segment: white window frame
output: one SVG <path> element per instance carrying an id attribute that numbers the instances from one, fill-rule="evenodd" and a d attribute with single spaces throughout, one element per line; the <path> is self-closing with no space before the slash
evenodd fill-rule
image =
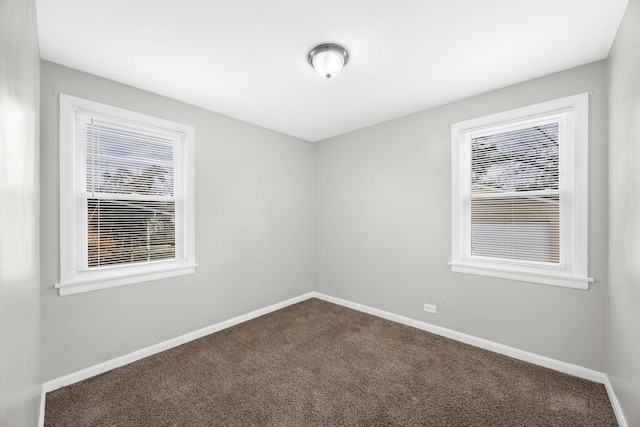
<path id="1" fill-rule="evenodd" d="M 455 272 L 582 289 L 586 289 L 593 279 L 588 277 L 588 109 L 589 93 L 576 95 L 457 123 L 451 125 L 452 153 L 452 241 L 451 270 Z M 569 109 L 573 111 L 573 142 L 569 151 L 564 151 L 572 165 L 572 173 L 564 175 L 560 190 L 560 197 L 568 198 L 560 214 L 560 257 L 562 261 L 557 265 L 545 265 L 541 263 L 472 256 L 469 239 L 465 238 L 471 226 L 470 206 L 471 184 L 471 134 L 515 124 Z M 560 159 L 560 173 L 565 172 Z"/>
<path id="2" fill-rule="evenodd" d="M 194 151 L 195 131 L 193 127 L 60 93 L 60 160 L 60 282 L 55 285 L 61 296 L 195 273 L 197 265 L 195 261 L 194 220 Z M 86 182 L 86 174 L 82 174 L 84 158 L 82 152 L 77 152 L 75 125 L 77 111 L 89 112 L 95 115 L 148 127 L 154 127 L 179 133 L 183 139 L 182 147 L 174 158 L 175 200 L 175 227 L 176 259 L 158 260 L 133 264 L 86 268 L 87 247 Z"/>

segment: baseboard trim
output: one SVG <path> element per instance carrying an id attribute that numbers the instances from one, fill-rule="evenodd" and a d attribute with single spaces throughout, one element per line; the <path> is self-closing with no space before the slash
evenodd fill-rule
<path id="1" fill-rule="evenodd" d="M 320 293 L 314 292 L 314 297 L 392 321 L 410 326 L 481 348 L 531 363 L 592 381 L 604 384 L 607 378 L 604 373 L 539 355 L 456 331 L 382 310 L 339 298 L 334 297 Z"/>
<path id="2" fill-rule="evenodd" d="M 41 386 L 41 391 L 40 402 L 38 410 L 38 426 L 40 427 L 44 427 L 45 411 L 46 393 L 44 387 L 44 383 L 42 387 Z"/>
<path id="3" fill-rule="evenodd" d="M 620 427 L 628 427 L 617 397 L 608 376 L 604 373 L 532 353 L 432 324 L 339 298 L 313 291 L 218 323 L 162 342 L 151 346 L 43 383 L 40 407 L 39 426 L 44 426 L 45 405 L 47 393 L 109 371 L 155 354 L 275 311 L 293 304 L 301 302 L 311 298 L 316 298 L 339 305 L 429 332 L 448 338 L 501 354 L 571 375 L 603 384 L 606 389 Z"/>
<path id="4" fill-rule="evenodd" d="M 47 393 L 109 371 L 144 358 L 208 335 L 250 320 L 313 297 L 313 293 L 308 293 L 297 297 L 259 309 L 250 312 L 197 330 L 124 355 L 61 377 L 43 383 L 43 396 Z"/>
<path id="5" fill-rule="evenodd" d="M 611 403 L 619 425 L 621 427 L 629 427 L 625 417 L 623 412 L 619 401 L 616 395 L 612 384 L 608 376 L 607 376 L 604 383 L 607 393 Z"/>

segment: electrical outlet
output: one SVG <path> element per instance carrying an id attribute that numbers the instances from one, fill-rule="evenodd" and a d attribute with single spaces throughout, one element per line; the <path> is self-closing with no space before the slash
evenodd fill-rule
<path id="1" fill-rule="evenodd" d="M 437 312 L 436 307 L 436 305 L 428 304 L 425 303 L 424 306 L 424 311 L 432 313 L 436 313 Z"/>

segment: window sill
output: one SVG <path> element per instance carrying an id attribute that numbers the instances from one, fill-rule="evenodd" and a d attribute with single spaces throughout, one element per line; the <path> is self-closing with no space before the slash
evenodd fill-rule
<path id="1" fill-rule="evenodd" d="M 124 275 L 113 278 L 108 278 L 92 280 L 82 280 L 55 284 L 54 286 L 58 291 L 60 296 L 64 296 L 93 291 L 155 280 L 191 274 L 195 273 L 197 264 L 189 264 L 185 265 L 173 266 L 158 271 Z"/>
<path id="2" fill-rule="evenodd" d="M 515 280 L 520 281 L 538 283 L 555 286 L 586 290 L 589 288 L 589 283 L 593 282 L 593 278 L 569 275 L 545 271 L 529 271 L 512 268 L 502 268 L 491 266 L 470 264 L 455 262 L 450 262 L 451 270 L 454 272 Z"/>

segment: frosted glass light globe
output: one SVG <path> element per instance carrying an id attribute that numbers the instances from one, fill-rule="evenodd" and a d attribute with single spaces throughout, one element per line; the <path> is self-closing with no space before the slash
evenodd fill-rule
<path id="1" fill-rule="evenodd" d="M 348 54 L 346 50 L 339 45 L 325 44 L 315 47 L 309 54 L 309 61 L 318 74 L 329 79 L 339 73 L 347 62 Z"/>

